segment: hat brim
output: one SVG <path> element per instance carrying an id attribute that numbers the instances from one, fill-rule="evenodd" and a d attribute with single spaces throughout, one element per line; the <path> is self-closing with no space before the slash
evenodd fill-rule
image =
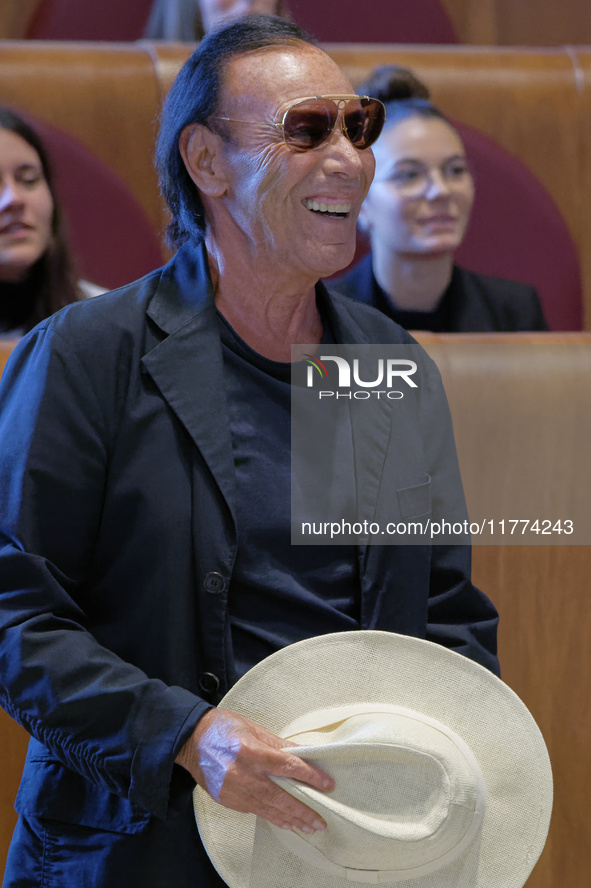
<path id="1" fill-rule="evenodd" d="M 487 802 L 479 842 L 448 870 L 394 883 L 379 882 L 389 888 L 512 888 L 522 888 L 543 849 L 549 826 L 552 804 L 552 774 L 546 746 L 532 715 L 516 694 L 491 672 L 461 655 L 425 640 L 380 631 L 356 631 L 313 637 L 284 648 L 256 665 L 226 695 L 219 706 L 241 713 L 279 736 L 292 721 L 311 710 L 367 703 L 387 703 L 412 709 L 446 724 L 466 742 L 480 765 L 486 788 Z M 219 806 L 200 786 L 194 792 L 194 810 L 201 838 L 212 863 L 230 888 L 260 888 L 260 860 L 255 881 L 251 881 L 257 817 Z M 272 837 L 265 834 L 267 883 L 285 888 L 344 888 L 345 883 L 313 868 L 302 872 L 302 862 L 290 862 L 285 856 L 288 852 L 277 843 L 276 853 L 268 853 Z"/>

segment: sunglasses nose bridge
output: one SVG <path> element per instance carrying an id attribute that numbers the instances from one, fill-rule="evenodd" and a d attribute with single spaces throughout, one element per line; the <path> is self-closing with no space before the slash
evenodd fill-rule
<path id="1" fill-rule="evenodd" d="M 351 103 L 351 99 L 330 99 L 331 103 L 337 108 L 337 115 L 330 135 L 338 128 L 348 141 L 351 142 L 350 136 L 347 129 L 345 117 L 346 117 L 346 109 Z"/>
<path id="2" fill-rule="evenodd" d="M 323 140 L 323 144 L 332 138 L 336 130 L 339 131 L 348 139 L 349 139 L 345 124 L 344 110 L 349 103 L 346 99 L 326 99 L 327 107 L 331 106 L 334 110 L 334 119 L 329 118 L 331 123 L 330 127 L 327 131 Z"/>

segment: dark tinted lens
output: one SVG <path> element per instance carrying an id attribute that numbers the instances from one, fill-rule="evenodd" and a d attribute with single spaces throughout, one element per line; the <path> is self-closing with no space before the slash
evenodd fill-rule
<path id="1" fill-rule="evenodd" d="M 333 129 L 339 112 L 333 102 L 313 99 L 301 102 L 289 109 L 283 121 L 284 138 L 289 147 L 294 150 L 305 151 L 316 147 L 324 142 L 329 136 Z"/>
<path id="2" fill-rule="evenodd" d="M 370 147 L 379 137 L 385 121 L 385 108 L 380 101 L 369 98 L 363 98 L 356 100 L 352 100 L 347 104 L 344 115 L 344 125 L 347 136 L 356 148 L 363 149 Z"/>

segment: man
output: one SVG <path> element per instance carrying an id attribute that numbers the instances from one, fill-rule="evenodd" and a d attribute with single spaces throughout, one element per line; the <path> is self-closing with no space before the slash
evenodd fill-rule
<path id="1" fill-rule="evenodd" d="M 496 612 L 470 582 L 468 546 L 290 546 L 289 377 L 292 344 L 410 342 L 405 332 L 366 307 L 330 299 L 317 279 L 347 265 L 354 253 L 356 217 L 373 175 L 372 144 L 383 123 L 379 102 L 359 100 L 339 68 L 295 26 L 279 18 L 245 19 L 207 37 L 181 71 L 165 107 L 157 156 L 163 189 L 172 211 L 171 237 L 180 250 L 168 266 L 125 288 L 53 317 L 22 342 L 4 378 L 0 400 L 1 568 L 1 667 L 3 704 L 33 735 L 17 804 L 20 816 L 4 885 L 143 885 L 220 885 L 194 829 L 190 794 L 196 780 L 224 805 L 256 814 L 280 826 L 313 832 L 326 826 L 312 810 L 277 788 L 268 775 L 290 776 L 329 792 L 332 778 L 289 753 L 288 744 L 242 717 L 213 707 L 238 677 L 269 652 L 311 635 L 358 628 L 378 628 L 437 640 L 495 669 Z M 436 382 L 421 398 L 408 446 L 419 470 L 403 500 L 431 493 L 435 508 L 457 468 L 449 423 Z M 388 463 L 389 434 L 378 457 Z"/>

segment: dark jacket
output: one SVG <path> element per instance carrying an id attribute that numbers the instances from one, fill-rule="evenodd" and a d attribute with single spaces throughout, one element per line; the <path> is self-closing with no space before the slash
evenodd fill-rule
<path id="1" fill-rule="evenodd" d="M 215 306 L 203 249 L 184 246 L 167 266 L 120 290 L 68 307 L 43 323 L 19 344 L 3 376 L 0 392 L 0 687 L 2 705 L 33 734 L 17 804 L 19 812 L 121 833 L 138 833 L 152 818 L 166 818 L 190 807 L 190 779 L 172 762 L 202 713 L 228 690 L 228 592 L 238 542 L 233 515 L 234 469 Z M 470 584 L 470 546 L 371 546 L 361 553 L 361 625 L 437 640 L 496 670 L 494 607 Z M 373 310 L 328 295 L 319 287 L 338 342 L 410 341 L 406 333 Z M 424 392 L 424 427 L 416 429 L 412 450 L 424 449 L 426 463 L 443 454 L 452 475 L 457 469 L 446 407 L 435 434 L 427 429 L 427 416 L 441 392 Z M 383 460 L 391 432 L 378 429 L 376 458 Z M 437 476 L 432 481 L 434 504 L 440 490 Z"/>
<path id="2" fill-rule="evenodd" d="M 344 276 L 328 284 L 330 290 L 377 308 L 406 329 L 453 333 L 539 331 L 548 329 L 535 288 L 525 284 L 475 273 L 454 265 L 451 281 L 436 309 L 431 312 L 404 311 L 396 309 L 376 281 L 372 271 L 371 254 L 368 254 Z"/>

